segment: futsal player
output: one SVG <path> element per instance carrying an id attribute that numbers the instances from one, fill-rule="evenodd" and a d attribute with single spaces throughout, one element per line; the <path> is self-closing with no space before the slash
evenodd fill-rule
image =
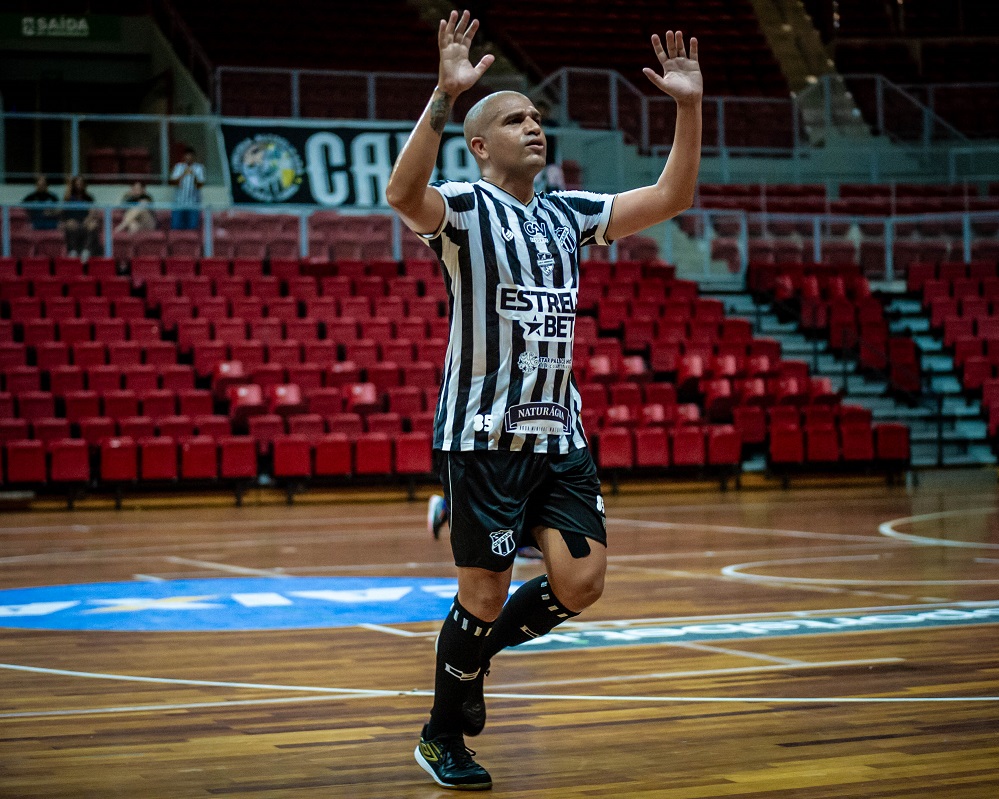
<path id="1" fill-rule="evenodd" d="M 544 634 L 591 605 L 602 594 L 606 565 L 606 522 L 598 477 L 580 421 L 580 396 L 571 373 L 580 248 L 590 244 L 605 244 L 671 218 L 692 205 L 700 157 L 702 83 L 695 38 L 687 50 L 680 32 L 651 37 L 663 73 L 645 68 L 648 79 L 677 101 L 677 116 L 673 147 L 657 183 L 615 195 L 577 191 L 534 194 L 534 179 L 546 164 L 546 142 L 540 114 L 527 97 L 514 92 L 494 92 L 475 105 L 464 119 L 465 140 L 483 176 L 476 183 L 430 182 L 443 132 L 457 97 L 475 84 L 495 60 L 491 54 L 472 65 L 468 52 L 479 23 L 465 11 L 439 23 L 439 83 L 397 160 L 387 188 L 387 200 L 411 229 L 424 238 L 440 259 L 451 306 L 451 327 L 435 421 L 433 446 L 450 518 L 450 539 L 458 574 L 458 593 L 438 636 L 434 703 L 415 753 L 416 760 L 442 787 L 460 789 L 489 789 L 492 779 L 465 744 L 464 735 L 478 735 L 486 722 L 482 683 L 495 653 Z M 542 551 L 547 573 L 524 584 L 507 599 L 517 546 L 536 545 Z"/>

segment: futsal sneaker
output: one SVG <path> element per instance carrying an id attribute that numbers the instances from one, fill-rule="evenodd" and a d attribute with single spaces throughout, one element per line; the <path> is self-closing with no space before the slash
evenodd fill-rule
<path id="1" fill-rule="evenodd" d="M 448 520 L 447 507 L 446 502 L 444 497 L 435 493 L 429 497 L 427 515 L 427 527 L 429 531 L 435 539 L 439 539 L 441 529 Z"/>
<path id="2" fill-rule="evenodd" d="M 466 747 L 462 734 L 440 735 L 434 738 L 428 738 L 428 725 L 424 725 L 420 741 L 414 752 L 417 763 L 433 778 L 435 782 L 445 788 L 460 790 L 486 790 L 492 787 L 491 777 L 486 770 L 473 760 L 474 752 Z"/>
<path id="3" fill-rule="evenodd" d="M 469 685 L 467 695 L 461 706 L 462 720 L 462 729 L 464 734 L 473 737 L 479 735 L 484 728 L 486 721 L 486 709 L 484 697 L 484 678 L 489 672 L 488 667 L 483 667 L 476 678 Z"/>

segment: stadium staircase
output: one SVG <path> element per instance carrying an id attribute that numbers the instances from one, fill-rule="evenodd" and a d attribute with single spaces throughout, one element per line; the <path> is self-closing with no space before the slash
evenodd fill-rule
<path id="1" fill-rule="evenodd" d="M 856 357 L 845 357 L 831 351 L 828 342 L 805 336 L 797 321 L 781 321 L 772 303 L 760 302 L 744 292 L 702 290 L 702 296 L 722 300 L 727 315 L 752 321 L 755 335 L 779 340 L 784 357 L 807 361 L 814 376 L 828 378 L 836 390 L 842 393 L 842 402 L 862 406 L 871 410 L 875 422 L 899 422 L 911 428 L 912 466 L 972 466 L 996 464 L 996 457 L 990 444 L 980 402 L 964 394 L 952 356 L 946 352 L 941 338 L 932 332 L 929 317 L 918 300 L 897 289 L 880 291 L 891 334 L 910 334 L 919 348 L 921 370 L 931 394 L 918 402 L 907 402 L 892 395 L 888 378 L 861 373 Z M 766 461 L 758 457 L 743 464 L 744 471 L 763 470 Z"/>

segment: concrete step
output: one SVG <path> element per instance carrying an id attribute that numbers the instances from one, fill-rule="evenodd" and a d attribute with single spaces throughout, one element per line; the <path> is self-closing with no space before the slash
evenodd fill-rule
<path id="1" fill-rule="evenodd" d="M 889 331 L 894 334 L 913 333 L 927 333 L 930 329 L 930 320 L 922 317 L 907 317 L 900 319 L 889 321 Z"/>
<path id="2" fill-rule="evenodd" d="M 895 298 L 888 301 L 885 306 L 885 310 L 887 314 L 899 314 L 915 316 L 923 314 L 923 309 L 920 301 L 916 299 L 906 298 Z"/>

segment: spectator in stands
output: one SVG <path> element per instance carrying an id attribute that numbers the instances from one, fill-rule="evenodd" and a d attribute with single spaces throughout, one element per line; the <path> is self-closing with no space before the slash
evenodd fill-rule
<path id="1" fill-rule="evenodd" d="M 538 175 L 535 181 L 535 191 L 539 193 L 550 191 L 564 191 L 566 187 L 565 177 L 560 163 L 557 157 L 556 147 L 551 145 L 551 137 L 549 137 L 549 146 L 546 152 L 546 166 Z M 547 130 L 558 125 L 558 120 L 552 113 L 551 105 L 545 99 L 537 99 L 534 104 L 541 118 L 540 123 L 543 129 Z"/>
<path id="2" fill-rule="evenodd" d="M 122 196 L 121 203 L 128 207 L 120 222 L 113 232 L 133 234 L 137 232 L 156 229 L 156 221 L 150 206 L 153 201 L 142 181 L 135 181 L 129 190 Z"/>
<path id="3" fill-rule="evenodd" d="M 77 174 L 68 179 L 63 201 L 70 206 L 62 209 L 61 214 L 67 253 L 71 256 L 78 256 L 85 261 L 98 249 L 100 216 L 97 210 L 88 206 L 94 204 L 94 198 L 88 191 L 84 179 Z"/>
<path id="4" fill-rule="evenodd" d="M 196 162 L 194 149 L 188 146 L 184 152 L 183 160 L 175 165 L 170 176 L 170 183 L 177 187 L 174 199 L 175 208 L 172 213 L 171 226 L 173 230 L 183 230 L 198 229 L 200 222 L 201 187 L 205 184 L 204 166 Z"/>
<path id="5" fill-rule="evenodd" d="M 23 198 L 22 203 L 33 205 L 54 204 L 58 203 L 58 197 L 51 191 L 46 176 L 40 175 L 36 177 L 34 191 Z M 53 230 L 58 227 L 59 215 L 57 209 L 31 208 L 27 211 L 31 225 L 34 230 Z"/>
<path id="6" fill-rule="evenodd" d="M 547 145 L 540 114 L 526 96 L 509 90 L 486 95 L 464 118 L 465 140 L 482 174 L 476 183 L 446 180 L 430 184 L 448 117 L 458 97 L 476 84 L 495 59 L 487 54 L 474 66 L 468 54 L 478 25 L 467 11 L 440 22 L 438 83 L 398 158 L 387 185 L 386 199 L 408 227 L 423 238 L 442 263 L 453 314 L 448 360 L 438 405 L 433 446 L 450 518 L 450 541 L 458 576 L 458 593 L 437 637 L 434 703 L 414 757 L 440 786 L 461 789 L 489 789 L 492 779 L 465 745 L 464 735 L 479 735 L 487 721 L 483 687 L 494 654 L 545 634 L 593 604 L 602 593 L 606 568 L 606 520 L 598 475 L 578 417 L 581 400 L 571 373 L 576 288 L 581 247 L 606 244 L 667 220 L 692 206 L 700 160 L 702 83 L 696 39 L 691 38 L 689 55 L 680 32 L 651 37 L 659 69 L 644 69 L 647 79 L 677 102 L 674 141 L 662 173 L 654 183 L 615 195 L 580 191 L 536 195 L 533 183 L 545 166 Z M 543 553 L 546 571 L 508 595 L 517 546 L 534 543 Z"/>

